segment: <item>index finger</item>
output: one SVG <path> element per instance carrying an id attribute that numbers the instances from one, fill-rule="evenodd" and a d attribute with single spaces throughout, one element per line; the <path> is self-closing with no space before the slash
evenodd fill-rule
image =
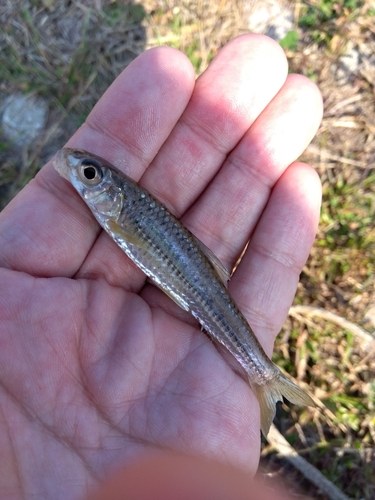
<path id="1" fill-rule="evenodd" d="M 105 157 L 120 168 L 126 163 L 127 173 L 135 179 L 139 178 L 165 140 L 185 108 L 194 86 L 194 73 L 191 64 L 183 54 L 171 48 L 156 48 L 143 53 L 119 76 L 94 108 L 85 125 L 81 127 L 69 142 Z M 0 266 L 40 276 L 73 276 L 81 266 L 97 238 L 101 230 L 85 205 L 68 183 L 59 177 L 49 162 L 0 214 Z M 168 57 L 164 57 L 164 51 L 168 51 Z"/>

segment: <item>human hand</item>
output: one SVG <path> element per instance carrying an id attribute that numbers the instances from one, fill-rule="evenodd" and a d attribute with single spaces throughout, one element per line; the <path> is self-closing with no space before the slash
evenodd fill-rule
<path id="1" fill-rule="evenodd" d="M 151 284 L 100 228 L 74 189 L 48 163 L 0 215 L 0 489 L 7 498 L 79 498 L 110 470 L 130 463 L 145 452 L 162 448 L 209 457 L 255 473 L 260 455 L 259 406 L 247 383 L 236 375 L 193 319 Z M 320 203 L 320 184 L 316 173 L 307 165 L 294 162 L 312 138 L 320 122 L 322 110 L 321 97 L 313 83 L 302 76 L 288 75 L 286 59 L 278 44 L 263 36 L 246 35 L 231 41 L 220 52 L 205 73 L 195 82 L 192 66 L 185 56 L 172 48 L 156 48 L 142 54 L 118 77 L 68 144 L 98 154 L 134 178 L 170 208 L 198 238 L 208 245 L 226 266 L 231 269 L 251 235 L 251 242 L 228 288 L 269 355 L 275 336 L 282 326 L 315 235 Z"/>

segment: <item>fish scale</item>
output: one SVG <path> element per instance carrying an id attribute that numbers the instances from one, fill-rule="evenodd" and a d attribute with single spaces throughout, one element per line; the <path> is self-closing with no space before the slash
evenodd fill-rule
<path id="1" fill-rule="evenodd" d="M 122 227 L 139 234 L 150 246 L 150 250 L 140 255 L 136 246 L 127 244 L 123 250 L 137 263 L 151 279 L 155 281 L 165 290 L 183 295 L 190 312 L 215 339 L 219 341 L 224 331 L 231 345 L 230 351 L 256 383 L 262 384 L 266 373 L 275 372 L 276 368 L 267 357 L 260 357 L 260 352 L 265 353 L 258 343 L 254 347 L 248 340 L 249 326 L 218 277 L 213 266 L 197 245 L 195 237 L 171 214 L 165 211 L 164 207 L 156 204 L 153 198 L 144 192 L 141 198 L 138 193 L 130 189 L 124 203 L 118 220 Z M 181 255 L 186 255 L 187 259 L 181 259 Z M 120 241 L 120 246 L 124 247 L 124 243 Z M 245 338 L 240 338 L 241 332 Z M 133 192 L 136 199 L 133 201 Z M 210 299 L 215 295 L 215 300 Z"/>
<path id="2" fill-rule="evenodd" d="M 266 436 L 274 417 L 276 404 L 284 395 L 292 404 L 313 405 L 313 401 L 307 394 L 284 375 L 269 359 L 245 318 L 226 289 L 225 269 L 207 247 L 196 238 L 169 210 L 146 190 L 102 158 L 82 150 L 64 148 L 57 153 L 54 165 L 57 171 L 72 184 L 91 210 L 97 221 L 133 262 L 160 288 L 182 308 L 191 313 L 200 323 L 210 336 L 222 345 L 237 359 L 248 375 L 249 383 L 259 402 L 261 417 L 261 430 Z"/>

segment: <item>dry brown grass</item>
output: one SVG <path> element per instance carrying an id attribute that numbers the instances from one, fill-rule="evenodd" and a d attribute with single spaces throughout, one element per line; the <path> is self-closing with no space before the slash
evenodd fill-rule
<path id="1" fill-rule="evenodd" d="M 115 9 L 117 4 L 97 1 L 96 8 L 88 9 L 92 2 L 7 1 L 0 6 L 0 86 L 3 96 L 18 91 L 43 95 L 49 101 L 51 112 L 47 129 L 38 144 L 20 153 L 0 138 L 0 202 L 4 205 L 81 123 L 101 93 L 131 59 L 150 46 L 168 44 L 185 51 L 199 74 L 220 49 L 231 38 L 246 30 L 245 15 L 249 2 L 237 0 L 180 0 L 146 0 L 143 4 L 146 14 L 140 22 L 143 10 L 130 8 Z M 325 102 L 325 114 L 321 128 L 303 158 L 317 168 L 323 182 L 324 192 L 321 222 L 317 239 L 301 278 L 295 302 L 325 309 L 351 321 L 373 333 L 375 324 L 367 318 L 367 311 L 375 306 L 375 226 L 374 219 L 375 197 L 375 124 L 374 101 L 375 77 L 375 22 L 371 2 L 354 2 L 356 9 L 349 11 L 343 0 L 337 0 L 335 14 L 302 32 L 296 50 L 287 52 L 292 70 L 309 76 L 320 86 Z M 315 409 L 291 410 L 276 420 L 277 426 L 304 458 L 314 465 L 352 499 L 375 499 L 375 349 L 367 347 L 355 333 L 337 326 L 327 319 L 294 313 L 287 321 L 277 344 L 275 359 L 324 403 Z M 280 476 L 287 479 L 291 499 L 296 491 L 309 491 L 313 498 L 325 498 L 268 445 L 264 445 L 261 469 L 265 478 Z M 340 57 L 351 43 L 370 55 L 355 74 L 341 72 Z M 307 5 L 319 6 L 323 0 L 293 3 L 298 21 Z M 257 9 L 255 0 L 249 8 Z"/>

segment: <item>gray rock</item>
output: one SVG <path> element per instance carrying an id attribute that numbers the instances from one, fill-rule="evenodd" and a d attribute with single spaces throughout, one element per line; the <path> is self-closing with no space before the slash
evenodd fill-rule
<path id="1" fill-rule="evenodd" d="M 250 12 L 248 14 L 248 27 L 250 31 L 257 33 L 263 33 L 278 41 L 284 38 L 288 32 L 292 30 L 294 26 L 294 12 L 291 6 L 284 1 L 280 0 L 258 0 L 257 2 L 252 3 Z"/>
<path id="2" fill-rule="evenodd" d="M 332 71 L 335 75 L 339 84 L 345 84 L 352 81 L 357 77 L 360 77 L 365 79 L 373 85 L 375 81 L 375 59 L 374 52 L 375 44 L 362 44 L 358 46 L 355 46 L 349 41 L 346 51 L 338 60 L 338 64 L 332 66 Z"/>
<path id="3" fill-rule="evenodd" d="M 45 127 L 48 115 L 48 107 L 44 100 L 35 96 L 13 95 L 7 98 L 4 103 L 1 124 L 1 129 L 4 137 L 17 146 L 28 146 L 38 137 L 41 131 Z"/>
<path id="4" fill-rule="evenodd" d="M 354 47 L 350 47 L 345 53 L 343 56 L 341 56 L 339 60 L 345 71 L 357 74 L 358 72 L 359 67 L 360 63 L 360 57 L 359 53 L 358 48 Z"/>

